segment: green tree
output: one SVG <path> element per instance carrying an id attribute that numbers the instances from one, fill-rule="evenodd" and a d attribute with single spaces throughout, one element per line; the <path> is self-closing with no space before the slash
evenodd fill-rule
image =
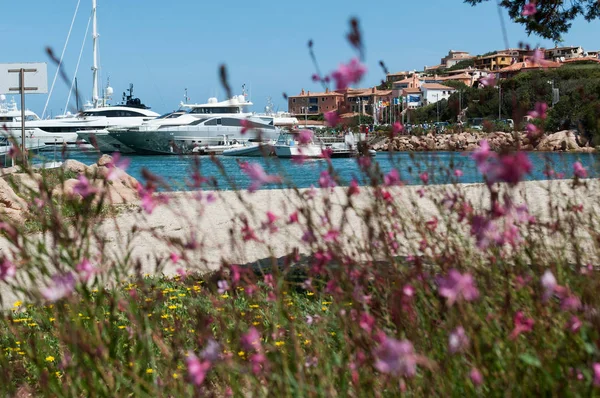
<path id="1" fill-rule="evenodd" d="M 500 6 L 508 10 L 509 16 L 516 22 L 524 25 L 528 34 L 536 34 L 542 37 L 553 40 L 556 42 L 561 42 L 561 35 L 567 32 L 571 28 L 573 20 L 581 15 L 588 21 L 592 21 L 600 17 L 600 6 L 597 0 L 546 0 L 537 2 L 537 11 L 534 15 L 527 17 L 522 16 L 523 7 L 531 0 L 498 0 Z M 475 5 L 491 0 L 463 0 L 471 5 Z"/>

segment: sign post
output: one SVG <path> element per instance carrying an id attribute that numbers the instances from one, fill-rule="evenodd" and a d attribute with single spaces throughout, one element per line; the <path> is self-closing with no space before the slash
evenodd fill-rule
<path id="1" fill-rule="evenodd" d="M 38 93 L 43 94 L 48 92 L 47 83 L 47 67 L 46 63 L 24 63 L 22 64 L 0 64 L 0 94 L 14 94 L 18 92 L 21 97 L 21 150 L 24 164 L 26 161 L 25 112 L 25 93 Z M 26 86 L 26 75 L 28 79 L 30 86 Z"/>

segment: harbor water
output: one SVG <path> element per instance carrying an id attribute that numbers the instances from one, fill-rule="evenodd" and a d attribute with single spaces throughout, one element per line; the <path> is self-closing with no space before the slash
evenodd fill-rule
<path id="1" fill-rule="evenodd" d="M 246 189 L 250 184 L 250 180 L 240 167 L 240 162 L 255 162 L 261 164 L 269 174 L 280 174 L 284 179 L 284 184 L 265 186 L 264 188 L 278 188 L 292 186 L 300 188 L 318 187 L 321 172 L 328 170 L 328 163 L 324 160 L 307 160 L 300 164 L 289 159 L 267 158 L 235 158 L 219 156 L 213 160 L 207 156 L 135 156 L 126 156 L 131 161 L 127 172 L 137 179 L 143 182 L 142 169 L 146 170 L 162 179 L 170 186 L 169 190 L 188 190 L 192 174 L 196 170 L 210 181 L 203 185 L 206 189 Z M 373 167 L 378 167 L 380 173 L 385 174 L 396 168 L 404 182 L 411 185 L 423 183 L 419 175 L 427 170 L 430 184 L 443 184 L 455 181 L 463 183 L 475 183 L 483 181 L 469 153 L 449 152 L 381 152 L 371 159 Z M 600 177 L 600 156 L 596 154 L 572 153 L 550 153 L 528 152 L 533 168 L 532 172 L 526 176 L 526 180 L 545 180 L 550 178 L 545 171 L 550 167 L 562 178 L 573 178 L 573 162 L 580 161 L 587 170 L 589 177 Z M 360 185 L 367 185 L 371 183 L 360 169 L 357 158 L 331 159 L 331 164 L 338 177 L 337 185 L 348 185 L 353 178 L 357 179 Z M 100 155 L 96 152 L 70 151 L 63 156 L 59 154 L 43 153 L 48 161 L 59 160 L 74 159 L 89 165 L 95 162 Z M 452 169 L 460 169 L 464 175 L 458 179 L 452 174 Z"/>

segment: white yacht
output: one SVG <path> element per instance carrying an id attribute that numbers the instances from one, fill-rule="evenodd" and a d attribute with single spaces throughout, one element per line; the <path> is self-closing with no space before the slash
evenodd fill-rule
<path id="1" fill-rule="evenodd" d="M 269 156 L 274 155 L 274 147 L 275 141 L 273 140 L 266 142 L 260 142 L 252 140 L 247 140 L 249 141 L 243 143 L 242 146 L 235 148 L 231 148 L 223 151 L 222 155 L 226 156 L 239 157 L 258 157 Z"/>
<path id="2" fill-rule="evenodd" d="M 242 144 L 250 140 L 267 140 L 275 139 L 279 133 L 279 129 L 274 126 L 273 117 L 259 117 L 247 111 L 247 107 L 252 105 L 243 95 L 235 96 L 228 100 L 219 102 L 216 98 L 210 98 L 206 104 L 181 104 L 180 110 L 147 122 L 139 126 L 130 128 L 117 128 L 109 130 L 109 136 L 118 141 L 122 145 L 139 154 L 180 154 L 201 153 L 205 152 L 200 148 L 211 147 L 210 153 L 219 151 L 215 147 L 226 146 L 225 136 L 228 141 Z"/>

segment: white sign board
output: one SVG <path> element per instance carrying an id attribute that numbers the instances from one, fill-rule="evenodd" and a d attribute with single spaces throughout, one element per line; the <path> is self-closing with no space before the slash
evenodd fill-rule
<path id="1" fill-rule="evenodd" d="M 46 63 L 9 63 L 5 64 L 0 64 L 0 94 L 19 94 L 20 80 L 20 74 L 18 71 L 21 69 L 25 69 L 24 80 L 25 80 L 26 94 L 44 94 L 48 92 L 47 65 Z"/>

